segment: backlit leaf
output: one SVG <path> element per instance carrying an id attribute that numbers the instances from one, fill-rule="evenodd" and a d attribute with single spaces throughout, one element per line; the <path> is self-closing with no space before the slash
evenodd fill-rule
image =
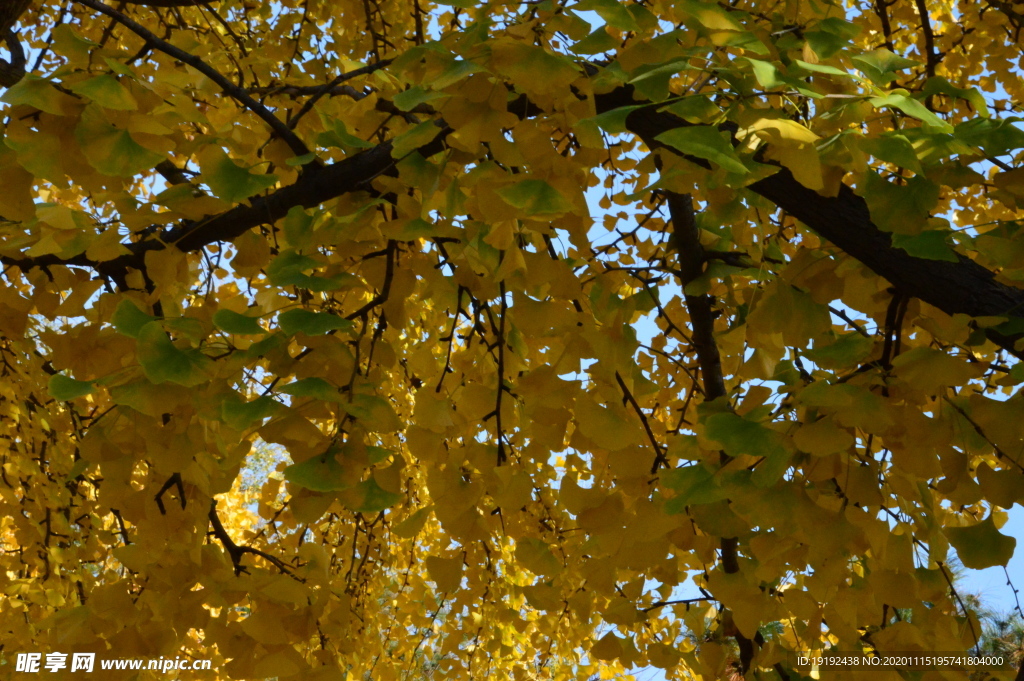
<path id="1" fill-rule="evenodd" d="M 221 309 L 214 314 L 212 320 L 214 324 L 218 328 L 231 334 L 248 335 L 254 335 L 266 333 L 266 330 L 259 325 L 257 318 L 245 315 L 226 309 Z"/>
<path id="2" fill-rule="evenodd" d="M 554 187 L 543 180 L 535 179 L 528 179 L 520 181 L 513 185 L 499 189 L 498 194 L 510 205 L 519 209 L 528 217 L 540 217 L 556 215 L 572 211 L 572 204 Z"/>
<path id="3" fill-rule="evenodd" d="M 69 401 L 89 394 L 96 390 L 95 385 L 91 382 L 77 380 L 61 374 L 54 374 L 50 379 L 48 385 L 48 391 L 53 398 L 60 401 Z"/>
<path id="4" fill-rule="evenodd" d="M 952 527 L 945 530 L 946 535 L 964 566 L 973 569 L 982 569 L 994 566 L 1006 566 L 1013 554 L 1016 544 L 1016 539 L 1000 533 L 995 526 L 993 518 L 990 514 L 985 520 L 967 527 Z"/>
<path id="5" fill-rule="evenodd" d="M 197 349 L 180 349 L 174 345 L 158 320 L 142 326 L 137 335 L 137 356 L 146 376 L 153 383 L 173 382 L 186 387 L 192 387 L 209 380 L 210 360 Z"/>
<path id="6" fill-rule="evenodd" d="M 240 202 L 276 184 L 278 175 L 254 173 L 251 169 L 240 167 L 220 147 L 210 146 L 201 153 L 199 161 L 202 172 L 202 181 L 208 185 L 216 197 L 234 203 Z"/>
<path id="7" fill-rule="evenodd" d="M 689 127 L 676 128 L 667 132 L 659 134 L 656 139 L 685 154 L 710 161 L 733 173 L 745 174 L 749 171 L 736 155 L 726 133 L 721 132 L 712 126 L 693 126 Z"/>
<path id="8" fill-rule="evenodd" d="M 301 309 L 292 309 L 278 315 L 278 324 L 284 332 L 290 335 L 301 332 L 310 335 L 320 335 L 337 330 L 348 330 L 354 328 L 353 322 L 330 313 L 319 313 Z"/>

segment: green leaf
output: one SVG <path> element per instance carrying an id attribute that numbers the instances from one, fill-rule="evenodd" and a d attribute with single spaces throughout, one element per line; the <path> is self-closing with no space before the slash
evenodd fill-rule
<path id="1" fill-rule="evenodd" d="M 851 61 L 866 75 L 875 83 L 883 86 L 887 85 L 896 78 L 896 74 L 900 71 L 913 66 L 920 66 L 919 62 L 901 57 L 884 48 L 880 48 L 872 52 L 851 57 Z"/>
<path id="2" fill-rule="evenodd" d="M 560 571 L 562 564 L 554 554 L 546 541 L 535 538 L 521 538 L 517 543 L 515 554 L 517 564 L 531 571 L 536 575 L 553 576 Z"/>
<path id="3" fill-rule="evenodd" d="M 838 76 L 849 78 L 853 78 L 853 75 L 845 71 L 835 67 L 824 64 L 813 64 L 796 59 L 793 63 L 801 69 L 812 72 Z"/>
<path id="4" fill-rule="evenodd" d="M 595 55 L 610 51 L 618 47 L 620 41 L 614 36 L 609 33 L 604 25 L 597 28 L 589 35 L 570 47 L 571 51 L 576 54 L 587 55 Z"/>
<path id="5" fill-rule="evenodd" d="M 889 133 L 879 137 L 862 140 L 860 145 L 863 150 L 879 159 L 913 171 L 918 174 L 922 174 L 923 170 L 914 147 L 906 136 L 896 133 Z"/>
<path id="6" fill-rule="evenodd" d="M 200 320 L 192 317 L 181 316 L 161 319 L 166 329 L 177 336 L 187 338 L 197 345 L 208 335 L 208 330 Z"/>
<path id="7" fill-rule="evenodd" d="M 769 62 L 750 58 L 744 58 L 751 64 L 756 79 L 759 85 L 767 90 L 783 86 L 787 83 L 784 78 L 775 65 Z"/>
<path id="8" fill-rule="evenodd" d="M 783 436 L 778 432 L 765 427 L 758 423 L 745 419 L 735 413 L 728 412 L 709 415 L 705 423 L 705 436 L 719 442 L 727 453 L 732 456 L 748 455 L 756 457 L 768 457 L 788 453 L 781 441 Z"/>
<path id="9" fill-rule="evenodd" d="M 501 188 L 497 192 L 502 199 L 510 205 L 522 211 L 527 216 L 531 217 L 552 216 L 572 211 L 572 204 L 554 187 L 541 179 L 526 179 L 509 186 Z"/>
<path id="10" fill-rule="evenodd" d="M 467 78 L 473 74 L 483 70 L 481 66 L 470 60 L 460 60 L 453 60 L 445 70 L 437 77 L 430 82 L 430 87 L 435 90 L 442 90 L 450 86 Z"/>
<path id="11" fill-rule="evenodd" d="M 268 266 L 266 272 L 272 284 L 276 286 L 294 285 L 301 281 L 305 271 L 311 271 L 322 266 L 321 262 L 309 256 L 303 255 L 292 249 L 288 249 L 280 252 Z M 288 236 L 295 235 L 303 230 L 300 225 L 293 224 Z M 300 218 L 293 207 L 286 219 L 293 218 L 297 222 Z"/>
<path id="12" fill-rule="evenodd" d="M 346 319 L 330 313 L 318 313 L 302 309 L 294 309 L 281 313 L 278 317 L 278 323 L 283 332 L 290 335 L 301 332 L 311 336 L 324 334 L 334 330 L 348 330 L 354 328 L 354 323 Z"/>
<path id="13" fill-rule="evenodd" d="M 69 401 L 86 395 L 95 391 L 96 387 L 94 383 L 86 381 L 80 381 L 61 374 L 54 374 L 50 379 L 48 385 L 48 390 L 51 396 L 58 401 Z"/>
<path id="14" fill-rule="evenodd" d="M 428 238 L 437 235 L 441 229 L 436 224 L 428 222 L 420 218 L 414 218 L 403 225 L 395 238 L 404 241 L 414 241 L 420 238 Z"/>
<path id="15" fill-rule="evenodd" d="M 403 499 L 403 495 L 386 491 L 380 486 L 372 476 L 352 489 L 351 494 L 343 501 L 347 501 L 346 505 L 350 510 L 360 513 L 378 513 L 397 504 Z"/>
<path id="16" fill-rule="evenodd" d="M 991 515 L 983 521 L 972 526 L 956 528 L 946 528 L 945 533 L 951 545 L 955 548 L 960 559 L 965 567 L 973 569 L 983 569 L 995 566 L 1006 566 L 1013 555 L 1017 543 L 1015 538 L 1003 535 L 997 529 Z"/>
<path id="17" fill-rule="evenodd" d="M 137 339 L 139 332 L 143 326 L 158 319 L 157 317 L 148 314 L 139 309 L 135 303 L 128 299 L 122 299 L 115 309 L 110 321 L 117 332 Z"/>
<path id="18" fill-rule="evenodd" d="M 392 100 L 396 107 L 402 111 L 410 111 L 418 106 L 442 97 L 446 96 L 444 93 L 426 90 L 421 87 L 416 86 L 402 92 L 394 96 Z"/>
<path id="19" fill-rule="evenodd" d="M 324 401 L 335 402 L 342 402 L 342 397 L 337 387 L 318 377 L 309 377 L 286 385 L 280 388 L 280 392 L 298 397 L 310 397 Z"/>
<path id="20" fill-rule="evenodd" d="M 675 128 L 659 135 L 655 139 L 687 155 L 694 156 L 714 162 L 728 171 L 734 173 L 745 174 L 749 171 L 736 155 L 731 143 L 727 134 L 711 126 L 692 126 Z"/>
<path id="21" fill-rule="evenodd" d="M 343 121 L 321 114 L 321 119 L 326 130 L 318 135 L 317 142 L 321 146 L 338 148 L 347 151 L 351 149 L 363 149 L 374 148 L 373 144 L 349 133 Z"/>
<path id="22" fill-rule="evenodd" d="M 240 202 L 276 184 L 278 177 L 273 174 L 253 174 L 249 169 L 238 166 L 220 147 L 209 146 L 200 154 L 199 159 L 202 180 L 218 198 L 234 203 Z"/>
<path id="23" fill-rule="evenodd" d="M 693 124 L 713 122 L 722 113 L 720 108 L 712 102 L 710 98 L 704 95 L 689 95 L 670 105 L 661 109 L 669 112 Z"/>
<path id="24" fill-rule="evenodd" d="M 652 101 L 662 101 L 668 97 L 670 80 L 682 72 L 693 68 L 685 58 L 660 64 L 646 64 L 632 70 L 627 82 L 634 85 L 646 98 Z"/>
<path id="25" fill-rule="evenodd" d="M 20 81 L 10 88 L 0 97 L 0 101 L 12 105 L 26 105 L 54 115 L 63 115 L 62 101 L 67 97 L 52 86 L 50 81 L 28 73 Z"/>
<path id="26" fill-rule="evenodd" d="M 108 109 L 121 110 L 136 110 L 138 106 L 137 102 L 128 90 L 115 78 L 108 74 L 103 74 L 68 87 L 71 91 L 84 96 L 103 107 Z"/>
<path id="27" fill-rule="evenodd" d="M 952 262 L 959 262 L 959 258 L 949 244 L 948 239 L 950 232 L 938 230 L 928 230 L 916 235 L 893 234 L 892 240 L 893 246 L 902 249 L 912 256 L 924 259 Z"/>
<path id="28" fill-rule="evenodd" d="M 816 55 L 822 59 L 826 59 L 830 58 L 849 44 L 848 39 L 829 31 L 813 30 L 804 32 L 804 37 L 810 47 Z"/>
<path id="29" fill-rule="evenodd" d="M 316 158 L 316 154 L 312 152 L 290 158 L 285 161 L 286 165 L 294 167 L 295 166 L 300 166 L 305 165 L 311 162 Z"/>
<path id="30" fill-rule="evenodd" d="M 322 291 L 335 290 L 355 285 L 361 281 L 358 276 L 348 273 L 341 273 L 328 277 L 309 275 L 304 273 L 322 266 L 321 262 L 311 257 L 303 255 L 292 249 L 284 250 L 271 262 L 266 271 L 271 283 L 277 286 L 295 285 L 313 291 Z M 307 229 L 306 223 L 295 209 L 293 207 L 285 221 L 286 238 L 304 243 L 311 238 L 311 234 L 303 231 Z M 307 217 L 307 221 L 311 225 L 312 219 Z"/>
<path id="31" fill-rule="evenodd" d="M 335 448 L 331 448 L 324 453 L 303 462 L 286 467 L 283 472 L 286 480 L 291 483 L 309 490 L 320 492 L 326 492 L 337 491 L 349 488 L 351 476 L 346 472 L 346 468 L 337 460 Z"/>
<path id="32" fill-rule="evenodd" d="M 104 61 L 111 70 L 121 75 L 137 81 L 137 77 L 135 73 L 130 67 L 123 63 L 109 57 L 103 57 Z"/>
<path id="33" fill-rule="evenodd" d="M 287 244 L 296 249 L 306 248 L 312 245 L 312 240 L 316 215 L 311 215 L 301 206 L 293 206 L 288 212 L 282 223 L 282 231 Z M 293 274 L 302 275 L 302 268 L 312 269 L 320 264 L 311 258 L 308 259 L 294 252 L 285 251 L 286 256 L 283 260 L 279 255 L 270 266 L 279 278 L 283 273 L 282 269 L 288 267 L 295 267 Z M 293 265 L 289 265 L 288 257 L 297 257 Z"/>
<path id="34" fill-rule="evenodd" d="M 54 27 L 51 34 L 55 51 L 64 56 L 69 57 L 71 62 L 87 62 L 91 50 L 99 44 L 83 38 L 67 23 L 63 23 Z"/>
<path id="35" fill-rule="evenodd" d="M 160 322 L 149 322 L 138 331 L 136 353 L 146 376 L 151 382 L 157 384 L 171 382 L 187 387 L 193 387 L 207 381 L 210 377 L 207 369 L 212 361 L 196 349 L 181 350 L 174 345 Z"/>
<path id="36" fill-rule="evenodd" d="M 75 130 L 75 136 L 81 150 L 90 164 L 102 174 L 117 177 L 130 177 L 152 168 L 164 159 L 164 156 L 149 150 L 135 142 L 128 131 L 120 129 L 108 122 L 98 105 L 90 104 L 85 109 Z"/>
<path id="37" fill-rule="evenodd" d="M 818 22 L 814 27 L 818 30 L 828 32 L 846 41 L 851 40 L 862 32 L 862 27 L 856 23 L 835 17 L 829 17 Z"/>
<path id="38" fill-rule="evenodd" d="M 370 432 L 394 432 L 402 429 L 402 424 L 388 401 L 376 395 L 360 394 L 354 396 L 351 402 L 343 405 L 344 410 L 349 414 L 359 420 Z"/>
<path id="39" fill-rule="evenodd" d="M 629 114 L 639 109 L 643 108 L 643 105 L 633 105 L 629 106 L 619 107 L 585 120 L 589 120 L 598 125 L 601 129 L 610 134 L 619 134 L 627 132 L 626 124 L 626 120 Z"/>
<path id="40" fill-rule="evenodd" d="M 77 478 L 85 472 L 93 462 L 84 458 L 79 458 L 73 465 L 64 479 L 65 484 Z"/>
<path id="41" fill-rule="evenodd" d="M 379 463 L 385 460 L 393 454 L 391 450 L 386 449 L 374 446 L 366 446 L 365 450 L 367 458 L 370 464 L 374 464 Z"/>
<path id="42" fill-rule="evenodd" d="M 260 358 L 265 356 L 274 350 L 283 346 L 287 345 L 288 339 L 286 335 L 282 333 L 274 333 L 272 332 L 264 338 L 252 344 L 245 352 L 245 356 L 250 359 Z"/>
<path id="43" fill-rule="evenodd" d="M 889 182 L 874 172 L 867 172 L 863 197 L 868 205 L 872 221 L 883 231 L 910 235 L 921 233 L 925 228 L 931 212 L 938 202 L 940 194 L 939 187 L 921 175 L 916 175 L 900 185 Z"/>
<path id="44" fill-rule="evenodd" d="M 935 76 L 928 79 L 922 90 L 922 95 L 926 97 L 937 94 L 941 94 L 962 99 L 970 103 L 973 108 L 983 117 L 990 117 L 990 112 L 984 97 L 977 88 L 959 88 L 952 85 L 947 79 L 940 76 Z"/>
<path id="45" fill-rule="evenodd" d="M 232 393 L 230 397 L 223 402 L 221 408 L 221 414 L 224 421 L 231 427 L 239 431 L 248 429 L 253 423 L 260 422 L 273 415 L 282 408 L 281 404 L 268 396 L 263 396 L 248 402 L 241 400 L 237 393 Z"/>
<path id="46" fill-rule="evenodd" d="M 879 108 L 886 106 L 896 108 L 905 114 L 921 121 L 926 128 L 931 128 L 938 132 L 951 133 L 955 130 L 951 125 L 941 119 L 921 102 L 905 94 L 898 92 L 893 92 L 886 96 L 873 98 L 869 100 L 872 105 Z"/>
<path id="47" fill-rule="evenodd" d="M 971 145 L 981 147 L 988 156 L 1000 156 L 1014 152 L 1024 146 L 1024 131 L 1017 126 L 1023 119 L 1015 117 L 1006 119 L 976 118 L 957 125 L 955 131 L 956 138 Z"/>
<path id="48" fill-rule="evenodd" d="M 864 336 L 855 331 L 839 335 L 833 342 L 821 347 L 816 339 L 814 349 L 805 351 L 806 357 L 825 369 L 835 370 L 854 365 L 865 359 L 870 353 L 874 346 L 874 340 Z"/>
<path id="49" fill-rule="evenodd" d="M 394 140 L 391 155 L 395 159 L 400 159 L 432 141 L 439 135 L 441 131 L 434 121 L 424 121 L 403 133 Z"/>
<path id="50" fill-rule="evenodd" d="M 214 325 L 218 328 L 228 333 L 238 335 L 254 335 L 267 333 L 268 332 L 259 325 L 257 318 L 252 317 L 226 309 L 221 309 L 214 314 L 212 320 Z"/>
<path id="51" fill-rule="evenodd" d="M 731 13 L 713 3 L 696 0 L 677 0 L 674 7 L 697 20 L 704 28 L 714 31 L 733 31 L 742 32 L 744 27 L 734 19 Z"/>
<path id="52" fill-rule="evenodd" d="M 626 6 L 616 0 L 583 0 L 572 7 L 576 11 L 592 11 L 598 14 L 608 26 L 622 30 L 635 32 L 640 30 L 640 27 Z"/>
<path id="53" fill-rule="evenodd" d="M 720 486 L 714 473 L 702 465 L 699 464 L 672 469 L 661 474 L 661 481 L 667 488 L 675 490 L 677 494 L 666 502 L 664 509 L 667 514 L 675 514 L 683 512 L 687 506 L 704 504 L 716 502 L 726 497 L 727 491 Z"/>

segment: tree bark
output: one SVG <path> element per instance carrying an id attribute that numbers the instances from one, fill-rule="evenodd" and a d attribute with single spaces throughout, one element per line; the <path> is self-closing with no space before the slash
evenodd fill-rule
<path id="1" fill-rule="evenodd" d="M 891 235 L 874 225 L 865 200 L 844 184 L 836 197 L 825 197 L 799 183 L 787 169 L 780 167 L 778 172 L 751 185 L 747 188 L 771 201 L 909 296 L 914 296 L 950 315 L 965 314 L 971 317 L 1005 317 L 1024 320 L 1024 289 L 997 282 L 993 273 L 961 254 L 956 262 L 920 259 L 892 246 Z M 197 251 L 211 243 L 232 240 L 252 227 L 277 221 L 293 206 L 313 206 L 351 191 L 368 190 L 373 178 L 383 173 L 395 173 L 390 141 L 302 176 L 293 184 L 221 214 L 158 232 L 159 237 L 126 245 L 133 254 L 103 263 L 93 263 L 81 255 L 64 262 L 52 256 L 22 259 L 0 256 L 0 262 L 24 268 L 63 264 L 91 267 L 108 276 L 123 274 L 127 268 L 141 269 L 145 252 L 174 244 L 183 251 Z M 655 139 L 661 133 L 691 124 L 651 106 L 634 110 L 626 117 L 626 128 L 641 138 L 650 149 L 662 148 L 678 154 Z M 594 97 L 597 114 L 646 102 L 635 100 L 633 86 L 624 86 Z M 1007 335 L 986 328 L 987 338 L 1023 360 L 1024 352 L 1014 347 L 1024 334 Z M 440 152 L 451 129 L 438 119 L 438 136 L 418 151 L 425 156 Z M 509 104 L 509 110 L 524 118 L 544 113 L 523 96 Z M 704 159 L 687 157 L 696 164 L 709 167 Z M 726 125 L 721 128 L 735 133 L 735 125 Z"/>
<path id="2" fill-rule="evenodd" d="M 748 189 L 768 199 L 817 233 L 888 281 L 903 293 L 920 299 L 950 315 L 963 314 L 973 317 L 991 316 L 1024 319 L 1024 290 L 998 282 L 992 272 L 960 253 L 956 263 L 915 257 L 892 245 L 891 234 L 883 231 L 873 223 L 866 201 L 843 183 L 836 197 L 823 196 L 799 183 L 785 167 L 775 174 L 751 184 Z M 655 140 L 660 133 L 690 124 L 676 116 L 650 108 L 632 111 L 626 119 L 626 127 L 641 138 L 650 149 L 662 148 L 679 153 Z M 627 86 L 597 97 L 598 113 L 634 104 L 631 87 Z M 987 328 L 987 337 L 1016 356 L 1024 358 L 1024 353 L 1014 348 L 1021 335 L 1005 335 Z M 696 163 L 708 167 L 705 160 L 690 158 Z"/>

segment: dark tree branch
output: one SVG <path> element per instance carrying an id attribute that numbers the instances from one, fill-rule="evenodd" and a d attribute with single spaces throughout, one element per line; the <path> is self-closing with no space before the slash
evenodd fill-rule
<path id="1" fill-rule="evenodd" d="M 647 417 L 621 377 L 620 373 L 616 369 L 615 377 L 618 384 L 623 393 L 623 404 L 630 404 L 640 419 L 649 440 L 655 453 L 655 456 L 650 473 L 655 474 L 660 466 L 669 467 L 669 462 L 665 457 L 661 446 L 654 434 Z"/>
<path id="2" fill-rule="evenodd" d="M 686 292 L 686 287 L 702 275 L 707 257 L 699 238 L 699 229 L 696 224 L 691 195 L 667 194 L 672 224 L 671 245 L 677 252 L 680 282 L 683 288 L 685 302 L 691 319 L 692 333 L 691 338 L 701 369 L 705 399 L 710 401 L 727 395 L 719 350 L 714 339 L 714 318 L 713 301 L 710 295 L 694 295 Z"/>
<path id="3" fill-rule="evenodd" d="M 387 258 L 384 280 L 381 289 L 377 295 L 358 310 L 346 316 L 347 320 L 354 320 L 358 318 L 365 317 L 371 310 L 387 301 L 390 295 L 390 291 L 393 280 L 395 268 L 395 261 L 398 253 L 397 242 L 393 240 L 389 240 L 386 252 Z"/>
<path id="4" fill-rule="evenodd" d="M 505 436 L 502 424 L 502 398 L 505 391 L 505 348 L 507 342 L 505 332 L 505 328 L 507 312 L 507 300 L 504 278 L 499 284 L 500 288 L 500 311 L 497 344 L 496 372 L 498 381 L 496 393 L 496 403 L 494 412 L 497 437 L 497 466 L 503 465 L 507 459 L 505 451 Z"/>
<path id="5" fill-rule="evenodd" d="M 688 605 L 701 602 L 713 602 L 714 599 L 703 597 L 696 598 L 675 600 L 664 600 L 658 601 L 647 607 L 640 609 L 640 612 L 649 612 L 652 610 L 671 605 L 682 604 Z"/>
<path id="6" fill-rule="evenodd" d="M 166 515 L 166 509 L 163 502 L 163 496 L 172 486 L 175 487 L 178 493 L 180 505 L 183 510 L 186 508 L 186 498 L 182 479 L 180 473 L 176 472 L 168 478 L 155 496 L 156 503 L 162 515 Z"/>
<path id="7" fill-rule="evenodd" d="M 189 180 L 183 171 L 176 166 L 169 160 L 165 160 L 155 166 L 155 170 L 171 185 L 189 184 Z"/>
<path id="8" fill-rule="evenodd" d="M 906 294 L 918 298 L 950 315 L 961 313 L 973 317 L 1009 317 L 1024 320 L 1024 290 L 998 282 L 992 272 L 961 254 L 955 262 L 920 259 L 892 246 L 891 235 L 873 224 L 866 202 L 843 183 L 835 197 L 824 196 L 800 184 L 788 169 L 780 167 L 775 174 L 751 184 L 747 189 L 765 197 Z M 252 227 L 273 222 L 285 216 L 292 206 L 310 207 L 352 191 L 371 190 L 370 183 L 378 175 L 395 173 L 391 141 L 300 177 L 294 184 L 223 213 L 161 232 L 158 238 L 127 245 L 132 254 L 108 262 L 96 263 L 82 255 L 66 260 L 51 256 L 32 258 L 0 257 L 2 263 L 25 269 L 63 264 L 90 267 L 107 277 L 122 274 L 129 268 L 142 269 L 144 253 L 174 244 L 183 251 L 197 251 L 209 244 L 233 240 Z M 691 124 L 671 114 L 646 107 L 632 111 L 626 118 L 626 128 L 640 137 L 650 149 L 661 149 L 677 154 L 654 139 L 663 132 Z M 595 97 L 597 114 L 636 104 L 633 86 L 623 86 Z M 987 338 L 1021 359 L 1024 353 L 1014 347 L 1022 335 L 1007 335 L 986 327 Z M 427 157 L 442 150 L 450 129 L 438 119 L 439 132 L 433 140 L 416 151 Z M 523 95 L 509 102 L 509 110 L 522 118 L 544 113 Z M 108 12 L 113 10 L 96 0 L 77 0 Z M 707 168 L 707 160 L 689 157 L 690 161 Z M 165 43 L 167 47 L 189 59 L 195 59 Z M 735 125 L 725 124 L 722 129 L 735 133 Z M 277 126 L 285 125 L 271 116 Z"/>
<path id="9" fill-rule="evenodd" d="M 209 2 L 216 2 L 219 0 L 125 0 L 126 4 L 152 7 L 163 8 L 174 8 L 181 7 L 200 6 Z"/>
<path id="10" fill-rule="evenodd" d="M 306 581 L 295 576 L 287 564 L 277 557 L 255 548 L 237 544 L 233 541 L 220 520 L 216 508 L 216 500 L 212 500 L 208 517 L 211 523 L 214 535 L 221 543 L 231 559 L 236 576 L 247 569 L 241 563 L 242 557 L 247 553 L 263 558 L 275 566 L 281 572 L 301 581 Z"/>
<path id="11" fill-rule="evenodd" d="M 10 62 L 0 59 L 0 86 L 11 87 L 19 82 L 26 74 L 26 56 L 15 32 L 8 28 L 3 33 L 3 38 L 11 56 Z"/>
<path id="12" fill-rule="evenodd" d="M 800 184 L 788 169 L 780 167 L 777 173 L 749 185 L 747 189 L 768 199 L 817 233 L 885 279 L 907 295 L 918 298 L 950 315 L 960 313 L 975 317 L 991 316 L 1024 319 L 1024 290 L 998 282 L 992 272 L 965 256 L 958 254 L 956 262 L 917 258 L 893 246 L 891 234 L 880 229 L 873 223 L 866 202 L 847 185 L 841 183 L 836 197 L 824 196 Z M 662 149 L 679 154 L 654 139 L 663 132 L 690 124 L 671 114 L 646 107 L 631 112 L 626 118 L 626 127 L 641 138 L 650 149 Z M 601 113 L 623 106 L 635 105 L 632 86 L 626 86 L 597 97 L 597 112 Z M 988 327 L 985 334 L 992 342 L 1024 360 L 1024 352 L 1013 347 L 1022 335 L 1008 336 Z M 696 158 L 688 158 L 696 164 L 709 168 L 708 161 Z M 735 126 L 725 125 L 724 130 L 735 133 Z"/>
<path id="13" fill-rule="evenodd" d="M 892 39 L 892 31 L 888 13 L 888 6 L 893 3 L 883 0 L 875 0 L 874 5 L 875 14 L 879 17 L 881 23 L 885 40 L 885 46 L 891 52 L 895 51 L 894 45 Z"/>
<path id="14" fill-rule="evenodd" d="M 289 129 L 293 129 L 301 119 L 304 116 L 312 109 L 318 100 L 326 94 L 333 93 L 334 89 L 339 87 L 342 83 L 358 76 L 368 74 L 385 67 L 394 60 L 388 59 L 386 60 L 379 60 L 375 63 L 346 73 L 340 74 L 329 83 L 318 88 L 317 91 L 313 92 L 311 97 L 288 123 Z"/>
<path id="15" fill-rule="evenodd" d="M 672 226 L 671 245 L 677 253 L 680 282 L 691 321 L 693 345 L 698 357 L 706 401 L 727 397 L 720 355 L 714 336 L 714 319 L 713 300 L 711 296 L 687 293 L 686 288 L 703 274 L 707 256 L 700 241 L 691 194 L 682 195 L 671 192 L 667 194 Z M 727 575 L 739 572 L 738 553 L 738 538 L 724 536 L 721 540 L 722 568 Z M 754 643 L 737 630 L 734 635 L 740 650 L 740 671 L 745 672 L 749 669 L 755 654 Z M 732 458 L 724 451 L 719 451 L 720 465 L 725 466 Z"/>
<path id="16" fill-rule="evenodd" d="M 300 86 L 288 85 L 266 86 L 248 89 L 249 93 L 262 95 L 283 94 L 295 96 L 303 96 L 316 95 L 326 90 L 326 94 L 330 95 L 337 94 L 347 94 L 342 89 L 334 89 L 342 83 L 360 76 L 369 74 L 386 67 L 392 63 L 393 59 L 386 59 L 381 61 L 340 74 L 330 82 L 324 85 Z"/>
<path id="17" fill-rule="evenodd" d="M 926 0 L 915 0 L 921 23 L 924 40 L 924 47 L 923 51 L 926 58 L 926 74 L 930 78 L 935 76 L 936 67 L 939 61 L 939 57 L 936 53 L 934 45 L 934 35 L 926 2 Z"/>

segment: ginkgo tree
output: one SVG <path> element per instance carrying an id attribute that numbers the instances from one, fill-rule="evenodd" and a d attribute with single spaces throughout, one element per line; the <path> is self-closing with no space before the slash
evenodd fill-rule
<path id="1" fill-rule="evenodd" d="M 180 677 L 239 679 L 607 679 L 650 664 L 670 678 L 849 678 L 858 672 L 798 665 L 798 655 L 962 652 L 977 647 L 982 624 L 953 582 L 953 556 L 970 570 L 1007 565 L 1017 542 L 1001 529 L 1013 504 L 1024 502 L 1024 222 L 1022 5 L 1008 0 L 675 0 L 532 0 L 516 2 L 405 0 L 8 0 L 0 5 L 2 136 L 0 140 L 0 498 L 0 631 L 7 675 L 17 652 L 95 652 L 100 658 L 208 658 L 213 668 Z M 912 678 L 964 678 L 975 669 L 946 670 Z M 909 678 L 889 667 L 878 678 Z"/>

